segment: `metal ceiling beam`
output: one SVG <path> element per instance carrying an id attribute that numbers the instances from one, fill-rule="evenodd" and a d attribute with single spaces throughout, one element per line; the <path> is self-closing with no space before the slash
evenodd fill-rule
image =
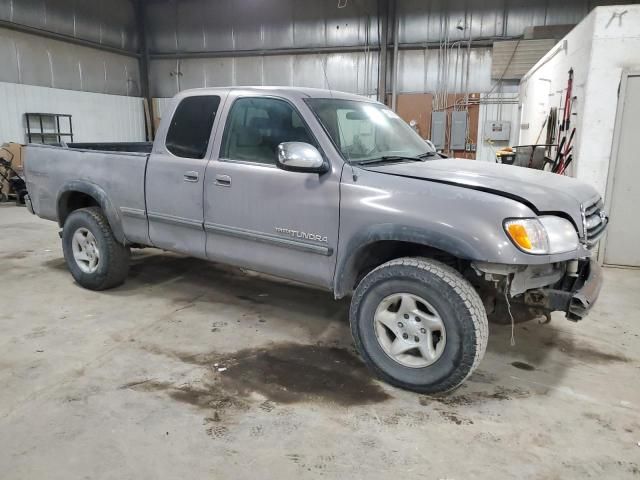
<path id="1" fill-rule="evenodd" d="M 350 46 L 324 47 L 294 48 L 276 49 L 240 50 L 214 51 L 182 52 L 150 52 L 148 57 L 152 60 L 169 59 L 214 58 L 248 57 L 257 56 L 291 55 L 302 54 L 319 54 L 346 53 L 370 51 L 381 51 L 380 46 L 372 45 L 368 47 L 363 45 L 352 45 Z M 522 37 L 515 36 L 503 37 L 477 38 L 471 41 L 471 48 L 488 47 L 492 46 L 494 41 L 511 40 L 515 40 Z M 441 46 L 439 42 L 420 42 L 416 43 L 400 43 L 398 47 L 401 50 L 414 50 L 437 49 Z"/>
<path id="2" fill-rule="evenodd" d="M 356 45 L 354 46 L 320 47 L 306 48 L 261 49 L 251 50 L 204 51 L 188 52 L 150 52 L 150 59 L 172 59 L 195 58 L 218 58 L 237 57 L 260 56 L 290 55 L 303 54 L 320 54 L 337 53 L 360 52 L 365 50 L 365 46 Z M 378 50 L 378 48 L 372 46 L 368 50 Z"/>
<path id="3" fill-rule="evenodd" d="M 0 27 L 24 33 L 35 35 L 46 38 L 65 42 L 80 46 L 88 47 L 117 54 L 136 58 L 139 57 L 139 53 L 124 49 L 77 38 L 69 35 L 61 34 L 33 27 L 4 20 L 0 20 Z"/>

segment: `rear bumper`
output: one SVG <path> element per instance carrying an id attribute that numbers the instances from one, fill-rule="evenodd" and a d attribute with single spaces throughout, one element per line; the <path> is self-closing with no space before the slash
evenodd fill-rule
<path id="1" fill-rule="evenodd" d="M 590 260 L 581 262 L 578 275 L 573 281 L 562 281 L 563 288 L 543 288 L 525 292 L 525 303 L 527 307 L 552 311 L 564 311 L 568 319 L 576 321 L 585 317 L 589 312 L 597 300 L 602 284 L 602 270 L 595 260 Z"/>

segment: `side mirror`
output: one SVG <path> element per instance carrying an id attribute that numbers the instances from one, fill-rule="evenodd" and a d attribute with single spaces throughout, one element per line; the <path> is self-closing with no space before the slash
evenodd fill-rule
<path id="1" fill-rule="evenodd" d="M 283 142 L 278 145 L 277 167 L 284 170 L 300 172 L 315 173 L 323 173 L 328 170 L 328 166 L 319 151 L 313 146 L 307 143 L 301 142 Z"/>

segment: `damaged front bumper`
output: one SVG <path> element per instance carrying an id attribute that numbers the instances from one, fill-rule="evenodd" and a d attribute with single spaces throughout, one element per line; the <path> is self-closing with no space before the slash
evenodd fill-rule
<path id="1" fill-rule="evenodd" d="M 563 279 L 561 288 L 552 287 L 535 289 L 524 293 L 524 304 L 530 308 L 539 308 L 550 312 L 555 311 L 564 311 L 568 319 L 576 321 L 585 317 L 589 312 L 597 300 L 602 284 L 602 269 L 594 259 L 580 262 L 576 278 Z"/>
<path id="2" fill-rule="evenodd" d="M 587 315 L 597 300 L 602 284 L 602 269 L 593 258 L 545 265 L 525 266 L 516 266 L 476 262 L 472 265 L 488 282 L 495 284 L 496 299 L 504 298 L 504 292 L 507 288 L 510 305 L 520 310 L 528 311 L 531 316 L 547 316 L 554 311 L 563 311 L 568 319 L 575 321 L 582 319 Z"/>

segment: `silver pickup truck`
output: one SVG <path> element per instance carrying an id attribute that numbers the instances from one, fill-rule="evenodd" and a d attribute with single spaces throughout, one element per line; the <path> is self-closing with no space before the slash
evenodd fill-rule
<path id="1" fill-rule="evenodd" d="M 601 199 L 593 188 L 572 178 L 513 166 L 444 158 L 386 106 L 356 95 L 307 88 L 228 88 L 190 90 L 177 95 L 164 115 L 154 144 L 71 144 L 58 147 L 35 145 L 26 146 L 25 172 L 31 212 L 59 223 L 66 264 L 77 283 L 94 291 L 119 286 L 127 276 L 130 248 L 150 246 L 271 274 L 332 291 L 337 299 L 351 294 L 350 323 L 356 348 L 373 372 L 392 385 L 424 393 L 444 392 L 460 385 L 479 365 L 488 341 L 488 316 L 499 322 L 522 321 L 560 311 L 573 321 L 585 316 L 597 298 L 601 283 L 600 268 L 590 256 L 607 224 Z"/>

